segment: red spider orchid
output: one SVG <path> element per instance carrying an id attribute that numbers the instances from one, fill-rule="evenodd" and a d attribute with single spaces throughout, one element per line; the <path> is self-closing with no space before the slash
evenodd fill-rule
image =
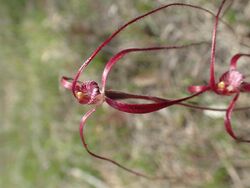
<path id="1" fill-rule="evenodd" d="M 246 56 L 250 57 L 250 54 L 239 54 L 241 53 L 234 55 L 231 59 L 231 61 L 229 71 L 225 72 L 220 78 L 218 83 L 215 83 L 214 75 L 212 71 L 210 74 L 210 84 L 208 85 L 196 86 L 191 86 L 187 89 L 192 93 L 195 93 L 205 91 L 212 91 L 219 95 L 229 96 L 234 95 L 234 96 L 227 109 L 226 110 L 225 122 L 224 122 L 226 130 L 230 135 L 232 137 L 236 140 L 240 142 L 250 142 L 250 140 L 243 139 L 236 136 L 232 129 L 231 122 L 231 116 L 232 112 L 234 109 L 235 104 L 241 92 L 250 92 L 250 83 L 244 81 L 245 77 L 245 76 L 240 73 L 237 69 L 237 63 L 240 57 L 245 56 Z M 212 61 L 211 66 L 213 68 L 214 61 Z M 244 107 L 246 108 L 240 108 L 243 109 L 248 109 L 248 107 Z"/>
<path id="2" fill-rule="evenodd" d="M 120 111 L 136 114 L 149 113 L 165 108 L 172 105 L 178 105 L 203 110 L 226 111 L 225 125 L 228 133 L 237 140 L 250 142 L 248 140 L 244 140 L 236 137 L 232 130 L 230 121 L 232 112 L 240 92 L 246 92 L 250 91 L 250 84 L 244 82 L 244 76 L 236 70 L 236 64 L 240 57 L 245 56 L 250 56 L 247 54 L 238 54 L 233 57 L 231 61 L 230 70 L 221 76 L 219 83 L 215 83 L 215 75 L 214 71 L 216 40 L 217 28 L 219 20 L 226 25 L 228 25 L 221 20 L 220 15 L 222 8 L 226 1 L 227 0 L 223 0 L 216 15 L 204 8 L 190 4 L 180 3 L 174 3 L 162 6 L 133 19 L 122 26 L 116 31 L 96 49 L 90 57 L 82 64 L 74 78 L 62 77 L 61 82 L 62 86 L 72 91 L 73 94 L 80 104 L 86 104 L 95 106 L 82 117 L 79 129 L 81 138 L 83 145 L 89 154 L 97 158 L 108 161 L 133 174 L 152 179 L 165 178 L 167 177 L 150 177 L 130 169 L 108 158 L 95 154 L 89 149 L 85 139 L 83 131 L 86 121 L 99 105 L 105 102 L 110 106 Z M 139 52 L 143 52 L 180 49 L 203 44 L 204 42 L 191 43 L 187 45 L 139 48 L 130 48 L 122 50 L 109 59 L 104 69 L 102 77 L 102 86 L 101 91 L 96 81 L 90 81 L 82 82 L 78 80 L 82 72 L 94 58 L 113 38 L 127 27 L 145 17 L 164 9 L 175 6 L 191 8 L 203 11 L 215 17 L 215 22 L 212 40 L 211 58 L 210 67 L 210 81 L 209 85 L 197 86 L 191 86 L 187 89 L 193 94 L 190 96 L 177 99 L 166 99 L 152 96 L 138 95 L 110 90 L 106 90 L 106 86 L 107 78 L 112 68 L 121 58 L 130 53 Z M 212 91 L 220 95 L 230 95 L 235 94 L 235 96 L 227 109 L 219 109 L 193 105 L 184 102 L 194 97 L 198 96 L 207 91 Z M 128 103 L 123 101 L 127 99 L 143 99 L 149 102 L 146 103 Z M 243 110 L 248 109 L 248 107 L 234 109 L 236 110 Z"/>

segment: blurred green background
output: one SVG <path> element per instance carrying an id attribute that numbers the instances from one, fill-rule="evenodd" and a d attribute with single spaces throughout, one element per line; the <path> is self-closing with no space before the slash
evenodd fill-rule
<path id="1" fill-rule="evenodd" d="M 73 76 L 81 64 L 101 42 L 123 23 L 134 17 L 162 4 L 175 2 L 170 0 L 118 0 L 0 0 L 0 147 L 0 187 L 12 188 L 47 187 L 122 188 L 129 187 L 199 187 L 203 188 L 224 187 L 235 187 L 239 188 L 250 187 L 250 146 L 246 144 L 237 144 L 226 133 L 223 126 L 223 113 L 202 112 L 177 106 L 147 115 L 132 115 L 118 112 L 105 105 L 96 112 L 88 122 L 86 134 L 89 145 L 95 152 L 116 160 L 129 167 L 151 175 L 160 174 L 177 176 L 177 180 L 151 181 L 135 177 L 104 161 L 100 161 L 89 156 L 83 148 L 79 138 L 78 127 L 80 118 L 90 107 L 78 105 L 69 91 L 65 91 L 58 83 L 62 75 Z M 132 54 L 126 57 L 115 67 L 109 78 L 109 88 L 164 97 L 181 97 L 187 95 L 186 87 L 191 84 L 202 84 L 208 80 L 209 45 L 204 45 L 176 51 Z M 130 27 L 106 47 L 102 51 L 84 73 L 82 80 L 95 80 L 100 83 L 102 71 L 107 60 L 121 49 L 129 47 L 142 47 L 158 45 L 184 44 L 201 41 L 210 41 L 213 21 L 212 17 L 204 12 L 181 8 L 173 8 L 145 19 L 141 22 Z M 249 53 L 250 49 L 250 4 L 248 0 L 234 1 L 223 17 L 233 28 L 234 32 L 221 23 L 219 30 L 216 71 L 220 74 L 226 71 L 230 57 L 239 51 Z M 247 136 L 250 131 L 249 120 L 250 112 L 235 113 L 233 122 L 238 134 L 243 133 Z M 226 107 L 229 99 L 207 94 L 202 97 L 193 100 L 192 103 Z M 188 2 L 203 6 L 215 12 L 221 1 L 195 0 L 177 2 Z M 240 67 L 247 74 L 249 59 L 242 59 Z M 239 103 L 246 105 L 250 98 L 244 94 Z"/>

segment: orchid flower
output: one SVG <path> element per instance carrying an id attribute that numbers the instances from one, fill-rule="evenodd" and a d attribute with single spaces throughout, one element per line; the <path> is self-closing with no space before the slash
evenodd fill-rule
<path id="1" fill-rule="evenodd" d="M 250 83 L 245 82 L 244 77 L 236 68 L 238 60 L 243 56 L 250 57 L 250 54 L 240 53 L 232 57 L 229 71 L 223 74 L 217 83 L 215 79 L 215 73 L 214 68 L 215 60 L 216 44 L 217 28 L 220 21 L 227 26 L 228 26 L 220 17 L 221 12 L 226 0 L 223 0 L 216 15 L 203 7 L 182 3 L 174 3 L 165 5 L 144 14 L 133 19 L 122 26 L 101 44 L 81 66 L 74 78 L 62 77 L 61 81 L 61 85 L 67 89 L 71 90 L 74 96 L 80 104 L 85 104 L 95 106 L 82 117 L 79 128 L 81 139 L 84 147 L 89 154 L 97 158 L 110 162 L 119 167 L 133 174 L 151 179 L 168 178 L 164 176 L 151 177 L 128 168 L 113 160 L 96 154 L 89 149 L 85 139 L 83 130 L 87 120 L 96 110 L 96 108 L 105 102 L 111 107 L 124 112 L 136 114 L 150 113 L 173 105 L 179 105 L 191 108 L 203 110 L 222 111 L 226 111 L 225 122 L 225 126 L 227 131 L 232 137 L 238 141 L 250 142 L 249 140 L 245 140 L 237 137 L 234 133 L 231 126 L 231 115 L 240 92 L 250 92 Z M 189 96 L 176 99 L 168 99 L 144 95 L 139 95 L 106 89 L 107 78 L 114 65 L 122 58 L 129 53 L 170 50 L 180 49 L 204 44 L 206 42 L 198 42 L 185 45 L 174 46 L 170 46 L 139 48 L 130 48 L 122 50 L 109 59 L 104 69 L 102 76 L 102 88 L 100 89 L 96 81 L 88 81 L 82 82 L 78 80 L 83 71 L 101 50 L 114 38 L 122 31 L 132 24 L 144 18 L 161 10 L 172 7 L 178 7 L 189 8 L 200 10 L 213 16 L 215 20 L 212 38 L 210 69 L 210 81 L 208 85 L 192 86 L 188 87 L 188 91 L 192 94 Z M 194 105 L 184 102 L 209 91 L 221 95 L 229 96 L 234 95 L 232 100 L 227 109 L 220 109 Z M 146 101 L 145 103 L 127 103 L 125 99 L 142 99 Z M 250 107 L 244 107 L 240 108 L 235 108 L 235 110 L 245 110 L 250 108 Z"/>

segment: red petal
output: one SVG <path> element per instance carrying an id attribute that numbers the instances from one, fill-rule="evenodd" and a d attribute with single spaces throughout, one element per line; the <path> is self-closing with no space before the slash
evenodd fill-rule
<path id="1" fill-rule="evenodd" d="M 241 53 L 234 55 L 231 59 L 230 66 L 230 70 L 236 69 L 237 67 L 237 63 L 240 57 L 241 59 L 242 56 L 246 56 L 250 57 L 250 54 L 246 54 Z"/>
<path id="2" fill-rule="evenodd" d="M 239 93 L 235 95 L 235 96 L 230 103 L 230 104 L 226 112 L 225 121 L 225 126 L 226 130 L 232 138 L 233 138 L 237 141 L 242 142 L 250 142 L 250 140 L 246 140 L 238 137 L 234 134 L 231 124 L 231 115 L 234 108 L 236 102 L 239 96 Z"/>
<path id="3" fill-rule="evenodd" d="M 137 114 L 148 113 L 156 111 L 170 106 L 173 105 L 180 103 L 180 102 L 188 100 L 205 92 L 206 91 L 202 91 L 193 95 L 183 98 L 172 100 L 167 100 L 161 99 L 165 101 L 158 101 L 152 100 L 156 102 L 152 103 L 146 103 L 142 104 L 128 103 L 118 101 L 113 98 L 110 98 L 113 96 L 109 96 L 108 93 L 107 93 L 105 97 L 105 101 L 112 107 L 116 109 L 124 112 Z M 147 99 L 150 100 L 153 98 L 149 96 L 150 97 L 142 96 L 144 97 L 143 99 L 149 98 Z M 134 97 L 129 97 L 132 98 Z"/>
<path id="4" fill-rule="evenodd" d="M 205 43 L 207 42 L 199 42 L 197 43 L 192 43 L 187 45 L 175 46 L 169 46 L 157 47 L 139 48 L 131 48 L 125 49 L 119 52 L 111 58 L 110 59 L 107 63 L 103 72 L 102 79 L 102 92 L 104 92 L 108 75 L 114 65 L 124 56 L 129 53 L 136 52 L 149 51 L 166 50 L 175 49 L 179 49 L 193 46 L 198 45 L 200 45 Z"/>

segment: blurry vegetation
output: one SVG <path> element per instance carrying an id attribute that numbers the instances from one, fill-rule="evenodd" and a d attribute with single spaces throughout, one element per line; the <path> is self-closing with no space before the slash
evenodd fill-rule
<path id="1" fill-rule="evenodd" d="M 249 158 L 250 152 L 249 145 L 241 145 L 234 143 L 224 131 L 222 116 L 197 111 L 180 107 L 173 107 L 148 115 L 127 115 L 105 107 L 100 109 L 89 119 L 86 134 L 89 145 L 96 152 L 117 160 L 122 163 L 151 175 L 158 174 L 176 175 L 181 181 L 152 182 L 132 176 L 108 163 L 94 159 L 83 150 L 78 131 L 78 125 L 81 117 L 88 107 L 77 104 L 69 92 L 60 87 L 59 80 L 62 75 L 72 76 L 80 65 L 97 46 L 121 24 L 139 14 L 170 1 L 129 0 L 95 0 L 0 0 L 0 147 L 0 187 L 48 187 L 145 187 L 200 187 L 204 188 L 223 187 L 249 187 L 250 163 Z M 208 75 L 209 45 L 184 50 L 144 54 L 140 53 L 127 56 L 115 67 L 109 80 L 109 87 L 126 91 L 169 97 L 179 97 L 187 95 L 186 88 L 191 83 L 200 84 L 206 82 Z M 93 79 L 100 81 L 102 71 L 106 61 L 120 49 L 127 47 L 178 44 L 209 40 L 211 35 L 212 18 L 202 12 L 178 9 L 161 12 L 129 28 L 102 51 L 84 73 L 83 80 Z M 240 51 L 249 52 L 249 48 L 240 43 L 249 44 L 250 21 L 250 3 L 244 0 L 235 2 L 224 18 L 236 29 L 237 37 L 223 25 L 218 50 L 219 71 L 226 69 L 231 54 Z M 228 101 L 223 101 L 219 97 L 207 95 L 193 101 L 193 103 L 226 105 Z M 242 123 L 250 124 L 247 113 L 236 113 L 234 126 Z M 200 0 L 192 2 L 216 11 L 216 6 L 209 1 Z M 247 101 L 246 95 L 241 102 Z"/>

